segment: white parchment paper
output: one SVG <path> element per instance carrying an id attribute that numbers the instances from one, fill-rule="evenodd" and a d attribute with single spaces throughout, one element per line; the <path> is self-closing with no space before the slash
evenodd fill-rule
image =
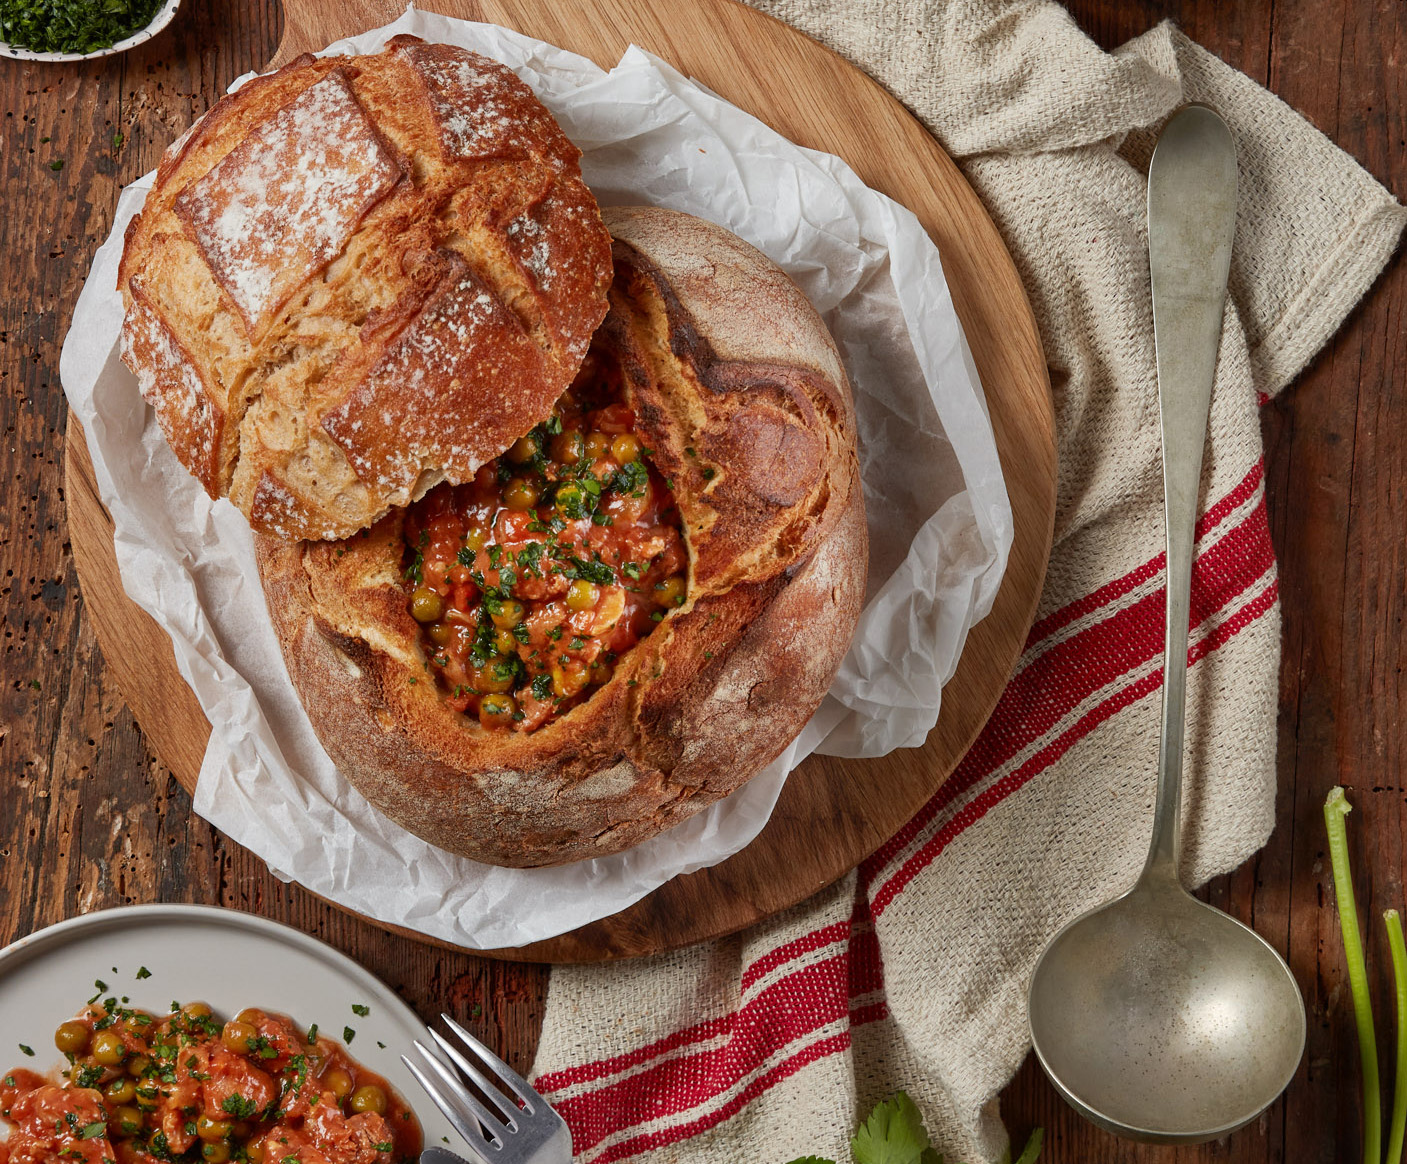
<path id="1" fill-rule="evenodd" d="M 227 501 L 211 501 L 175 459 L 116 351 L 123 306 L 114 286 L 125 226 L 142 205 L 152 174 L 132 184 L 121 195 L 112 233 L 97 254 L 62 351 L 61 376 L 71 405 L 85 428 L 101 494 L 114 520 L 117 558 L 125 589 L 170 634 L 180 669 L 214 727 L 195 796 L 195 811 L 265 860 L 273 872 L 360 912 L 471 948 L 514 946 L 549 937 L 622 909 L 674 876 L 713 864 L 742 848 L 763 828 L 788 772 L 812 751 L 859 757 L 920 745 L 937 719 L 942 684 L 951 676 L 969 628 L 990 610 L 1012 539 L 1011 515 L 985 405 L 933 244 L 908 210 L 864 186 L 841 160 L 799 147 L 633 46 L 609 74 L 583 58 L 497 27 L 408 11 L 386 27 L 328 47 L 328 54 L 378 51 L 397 32 L 460 45 L 504 62 L 530 84 L 583 152 L 583 175 L 602 204 L 649 203 L 684 210 L 723 224 L 765 252 L 796 280 L 832 328 L 855 390 L 872 553 L 867 602 L 851 649 L 824 704 L 787 752 L 744 788 L 667 833 L 617 856 L 543 870 L 501 870 L 458 858 L 424 842 L 383 817 L 343 779 L 321 749 L 289 679 L 266 612 L 246 521 Z"/>

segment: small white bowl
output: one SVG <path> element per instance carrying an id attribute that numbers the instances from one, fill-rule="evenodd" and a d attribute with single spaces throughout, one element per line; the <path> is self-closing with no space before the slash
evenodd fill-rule
<path id="1" fill-rule="evenodd" d="M 13 46 L 0 40 L 0 58 L 45 62 L 67 62 L 93 59 L 123 52 L 149 40 L 172 22 L 181 0 L 166 0 L 149 24 L 128 37 L 106 48 L 85 54 L 75 53 L 39 52 Z"/>

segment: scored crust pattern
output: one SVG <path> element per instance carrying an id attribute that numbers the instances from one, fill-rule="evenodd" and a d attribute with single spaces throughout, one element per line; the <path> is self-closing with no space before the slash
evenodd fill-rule
<path id="1" fill-rule="evenodd" d="M 366 212 L 384 197 L 402 175 L 402 167 L 380 139 L 348 86 L 345 70 L 335 69 L 263 124 L 201 178 L 184 188 L 174 201 L 173 210 L 186 227 L 214 275 L 239 311 L 249 334 L 259 334 L 269 317 L 293 292 L 340 253 Z"/>
<path id="2" fill-rule="evenodd" d="M 581 177 L 578 152 L 524 83 L 504 66 L 464 50 L 399 36 L 375 56 L 300 59 L 223 99 L 165 154 L 145 207 L 129 228 L 118 282 L 126 305 L 122 350 L 176 455 L 213 497 L 228 494 L 260 531 L 288 538 L 346 538 L 445 479 L 465 480 L 549 410 L 571 380 L 606 309 L 611 242 Z"/>

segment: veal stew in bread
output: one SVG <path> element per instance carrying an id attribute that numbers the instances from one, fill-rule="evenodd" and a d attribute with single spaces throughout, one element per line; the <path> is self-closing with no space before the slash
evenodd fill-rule
<path id="1" fill-rule="evenodd" d="M 439 485 L 411 509 L 405 525 L 410 613 L 423 626 L 426 654 L 449 702 L 485 727 L 530 732 L 569 710 L 610 679 L 614 663 L 687 599 L 687 552 L 669 483 L 654 468 L 631 406 L 623 399 L 620 371 L 608 351 L 592 349 L 572 387 L 560 398 L 552 414 L 462 486 Z"/>
<path id="2" fill-rule="evenodd" d="M 151 1160 L 173 1164 L 413 1164 L 421 1152 L 422 1131 L 412 1112 L 385 1080 L 355 1061 L 343 1045 L 283 1016 L 251 1008 L 222 1023 L 205 1003 L 190 1003 L 161 1017 L 108 1000 L 94 1001 L 56 1029 L 54 1043 L 68 1061 L 58 1082 L 18 1067 L 0 1076 L 0 1116 L 10 1133 L 0 1144 L 0 1164 L 145 1164 Z"/>

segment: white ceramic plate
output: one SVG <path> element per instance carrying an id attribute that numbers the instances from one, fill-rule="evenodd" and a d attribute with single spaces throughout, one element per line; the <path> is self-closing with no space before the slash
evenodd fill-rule
<path id="1" fill-rule="evenodd" d="M 0 40 L 0 56 L 29 61 L 58 62 L 88 60 L 123 52 L 151 39 L 172 22 L 181 0 L 166 0 L 149 24 L 130 36 L 106 48 L 85 54 L 75 53 L 39 52 L 13 46 Z"/>
<path id="2" fill-rule="evenodd" d="M 103 995 L 129 996 L 131 1005 L 160 1015 L 168 1012 L 172 1002 L 205 1001 L 224 1019 L 249 1006 L 284 1013 L 305 1027 L 317 1022 L 322 1033 L 340 1040 L 344 1026 L 356 1031 L 349 1049 L 355 1059 L 386 1078 L 405 1099 L 421 1121 L 426 1147 L 447 1142 L 454 1151 L 463 1151 L 462 1143 L 399 1059 L 416 1038 L 428 1042 L 427 1029 L 415 1013 L 368 971 L 318 940 L 279 924 L 237 911 L 193 905 L 156 904 L 125 907 L 92 913 L 49 927 L 0 950 L 0 1071 L 19 1066 L 46 1073 L 64 1064 L 52 1041 L 55 1028 L 79 1010 L 103 982 Z M 353 1004 L 370 1008 L 365 1018 L 352 1011 Z M 30 1059 L 18 1048 L 22 1043 L 36 1052 Z M 142 966 L 150 970 L 150 978 L 135 977 Z"/>

